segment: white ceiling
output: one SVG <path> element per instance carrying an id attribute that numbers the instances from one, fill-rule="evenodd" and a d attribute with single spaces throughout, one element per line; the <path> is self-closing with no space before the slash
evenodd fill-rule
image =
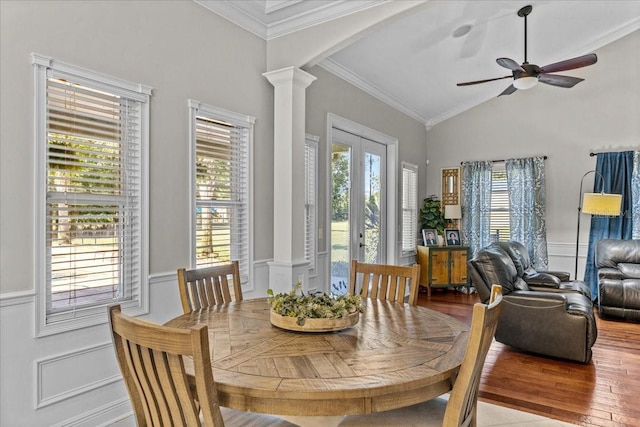
<path id="1" fill-rule="evenodd" d="M 528 19 L 528 62 L 541 66 L 589 53 L 634 31 L 640 30 L 640 0 L 463 0 L 431 0 L 401 19 L 393 20 L 322 61 L 319 65 L 405 113 L 428 125 L 433 125 L 496 96 L 510 84 L 510 79 L 459 88 L 455 83 L 506 76 L 512 72 L 496 64 L 496 58 L 509 57 L 520 63 L 524 62 L 524 19 L 516 15 L 519 9 L 529 3 L 534 8 Z M 195 0 L 200 4 L 267 40 L 371 7 L 375 7 L 385 1 L 331 0 Z M 585 78 L 591 70 L 584 68 L 558 73 Z M 467 34 L 457 37 L 453 34 L 467 24 L 471 29 Z M 588 78 L 579 85 L 590 84 Z M 553 88 L 560 91 L 573 89 Z"/>

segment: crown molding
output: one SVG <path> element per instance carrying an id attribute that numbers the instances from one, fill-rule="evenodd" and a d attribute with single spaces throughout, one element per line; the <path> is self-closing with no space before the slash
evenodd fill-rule
<path id="1" fill-rule="evenodd" d="M 196 3 L 217 14 L 265 40 L 273 39 L 354 13 L 389 2 L 390 0 L 337 0 L 324 2 L 319 6 L 279 19 L 271 20 L 270 15 L 277 13 L 285 14 L 286 8 L 294 8 L 304 2 L 300 1 L 275 1 L 267 2 L 263 11 L 259 11 L 255 8 L 241 2 L 214 0 L 192 0 Z"/>
<path id="2" fill-rule="evenodd" d="M 294 4 L 300 3 L 304 0 L 265 0 L 265 13 L 268 14 L 276 12 L 279 10 L 284 9 Z"/>
<path id="3" fill-rule="evenodd" d="M 273 39 L 282 36 L 336 19 L 373 7 L 386 3 L 391 0 L 355 0 L 345 1 L 341 0 L 328 3 L 315 9 L 292 16 L 292 17 L 280 20 L 267 25 L 267 40 Z"/>
<path id="4" fill-rule="evenodd" d="M 640 30 L 640 17 L 637 17 L 625 24 L 613 29 L 599 37 L 592 39 L 587 45 L 582 47 L 579 54 L 596 50 L 602 47 L 618 40 L 635 31 Z"/>
<path id="5" fill-rule="evenodd" d="M 428 123 L 427 118 L 387 93 L 368 82 L 367 81 L 330 58 L 326 58 L 317 65 L 353 85 L 395 109 L 409 116 L 422 123 Z"/>
<path id="6" fill-rule="evenodd" d="M 265 40 L 267 39 L 267 25 L 248 13 L 247 13 L 230 2 L 214 0 L 194 0 L 194 2 L 213 12 Z"/>

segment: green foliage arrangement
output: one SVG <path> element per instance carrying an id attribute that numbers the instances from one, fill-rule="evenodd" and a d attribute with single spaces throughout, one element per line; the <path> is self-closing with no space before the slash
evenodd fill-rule
<path id="1" fill-rule="evenodd" d="M 422 229 L 436 229 L 441 234 L 443 233 L 446 225 L 446 220 L 442 211 L 440 200 L 435 195 L 431 195 L 423 200 L 423 206 L 420 210 L 420 221 Z"/>
<path id="2" fill-rule="evenodd" d="M 271 308 L 274 312 L 283 316 L 293 317 L 297 317 L 297 324 L 300 326 L 304 325 L 306 318 L 315 318 L 336 319 L 357 312 L 363 312 L 364 309 L 360 295 L 347 294 L 338 296 L 324 294 L 306 295 L 302 292 L 301 282 L 297 282 L 292 290 L 287 293 L 274 294 L 272 289 L 267 290 L 268 298 Z"/>

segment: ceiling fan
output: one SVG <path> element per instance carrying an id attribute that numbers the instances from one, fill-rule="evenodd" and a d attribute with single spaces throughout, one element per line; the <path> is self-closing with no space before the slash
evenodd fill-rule
<path id="1" fill-rule="evenodd" d="M 534 86 L 539 82 L 555 86 L 567 88 L 571 88 L 584 79 L 569 76 L 557 75 L 552 73 L 575 69 L 595 64 L 597 60 L 596 54 L 589 54 L 540 67 L 534 64 L 529 64 L 527 60 L 527 16 L 532 12 L 532 5 L 528 5 L 521 8 L 517 13 L 519 16 L 524 18 L 524 61 L 521 65 L 509 58 L 499 58 L 496 60 L 499 65 L 512 71 L 512 75 L 489 79 L 460 83 L 456 86 L 468 86 L 498 80 L 509 78 L 513 78 L 513 83 L 498 96 L 509 95 L 519 89 L 523 90 L 528 89 Z"/>

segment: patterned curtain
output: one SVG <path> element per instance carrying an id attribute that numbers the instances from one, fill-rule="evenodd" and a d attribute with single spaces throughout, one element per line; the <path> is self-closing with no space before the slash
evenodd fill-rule
<path id="1" fill-rule="evenodd" d="M 544 157 L 539 157 L 520 159 L 509 159 L 505 161 L 510 212 L 510 239 L 522 243 L 527 249 L 533 265 L 536 270 L 547 270 L 548 260 L 545 213 L 546 209 Z"/>
<path id="2" fill-rule="evenodd" d="M 475 256 L 476 252 L 480 249 L 490 244 L 490 224 L 491 202 L 492 178 L 492 167 L 493 165 L 491 161 L 475 161 L 473 162 L 465 162 L 462 166 L 462 230 L 464 242 L 470 247 L 471 256 Z"/>
<path id="3" fill-rule="evenodd" d="M 594 260 L 594 254 L 597 241 L 601 239 L 631 239 L 633 225 L 632 196 L 634 160 L 634 151 L 628 151 L 623 152 L 597 153 L 596 171 L 600 173 L 604 179 L 594 179 L 594 192 L 602 192 L 622 195 L 621 215 L 616 217 L 604 216 L 592 216 L 590 226 L 589 243 L 585 270 L 584 281 L 589 285 L 594 299 L 597 299 L 597 270 Z"/>
<path id="4" fill-rule="evenodd" d="M 632 236 L 633 239 L 640 239 L 640 151 L 635 151 L 634 153 L 631 190 L 632 192 L 632 197 L 631 216 L 633 225 Z"/>

